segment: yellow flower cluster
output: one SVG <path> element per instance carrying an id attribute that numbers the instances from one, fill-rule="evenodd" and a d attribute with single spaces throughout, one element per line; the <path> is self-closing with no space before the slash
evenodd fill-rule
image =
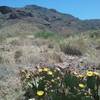
<path id="1" fill-rule="evenodd" d="M 47 72 L 48 71 L 51 69 L 47 68 L 43 68 L 43 71 Z"/>
<path id="2" fill-rule="evenodd" d="M 49 68 L 45 67 L 43 68 L 39 68 L 38 71 L 40 72 L 44 72 L 42 71 L 46 72 L 50 70 Z"/>
<path id="3" fill-rule="evenodd" d="M 52 70 L 51 72 L 49 68 L 45 67 L 43 68 L 39 68 L 38 71 L 41 72 L 47 72 L 48 75 L 53 75 L 53 74 Z"/>
<path id="4" fill-rule="evenodd" d="M 100 76 L 100 74 L 98 72 L 88 71 L 87 70 L 86 74 L 81 74 L 77 75 L 78 78 L 82 78 L 95 76 Z"/>
<path id="5" fill-rule="evenodd" d="M 94 75 L 92 71 L 87 71 L 86 75 L 90 77 Z"/>
<path id="6" fill-rule="evenodd" d="M 87 76 L 91 77 L 92 76 L 97 75 L 95 76 L 100 76 L 100 74 L 98 72 L 88 71 L 87 72 Z"/>
<path id="7" fill-rule="evenodd" d="M 82 78 L 84 77 L 84 75 L 80 75 L 77 77 Z"/>
<path id="8" fill-rule="evenodd" d="M 43 96 L 44 95 L 44 91 L 40 90 L 38 90 L 36 94 L 39 96 Z"/>
<path id="9" fill-rule="evenodd" d="M 39 68 L 38 71 L 41 72 L 44 70 L 41 68 Z"/>
<path id="10" fill-rule="evenodd" d="M 49 75 L 53 75 L 53 72 L 52 71 L 48 71 L 47 75 L 48 74 Z"/>
<path id="11" fill-rule="evenodd" d="M 100 76 L 100 73 L 96 72 L 94 72 L 94 75 L 99 76 Z"/>
<path id="12" fill-rule="evenodd" d="M 79 85 L 80 88 L 85 88 L 85 85 L 81 83 Z"/>
<path id="13" fill-rule="evenodd" d="M 81 93 L 82 90 L 82 95 L 85 96 L 85 97 L 88 96 L 92 96 L 92 94 L 91 90 L 94 88 L 96 91 L 97 89 L 97 87 L 95 83 L 94 84 L 93 82 L 94 86 L 95 87 L 91 88 L 91 84 L 92 80 L 91 82 L 92 78 L 94 81 L 94 77 L 98 82 L 99 80 L 98 76 L 100 76 L 100 74 L 98 72 L 90 71 L 91 70 L 83 71 L 82 73 L 77 71 L 77 72 L 74 71 L 70 73 L 64 73 L 64 72 L 63 70 L 60 74 L 60 71 L 56 69 L 50 68 L 45 66 L 45 67 L 38 68 L 35 72 L 37 73 L 35 74 L 31 74 L 31 72 L 25 71 L 24 70 L 21 72 L 27 76 L 24 78 L 28 79 L 24 81 L 30 80 L 29 81 L 28 83 L 27 81 L 27 86 L 28 84 L 29 88 L 34 88 L 34 87 L 32 83 L 33 82 L 35 83 L 34 86 L 35 84 L 37 88 L 36 89 L 36 94 L 35 92 L 36 97 L 39 96 L 37 97 L 41 98 L 46 95 L 47 95 L 49 90 L 50 93 L 54 93 L 55 89 L 56 89 L 55 86 L 60 90 L 62 91 L 63 90 L 66 88 L 67 90 L 66 86 L 66 82 L 67 84 L 69 89 L 71 89 L 72 85 L 76 91 L 77 89 L 77 92 Z M 42 87 L 41 89 L 37 87 L 40 86 L 41 84 L 41 88 L 43 85 L 43 89 Z M 32 82 L 31 81 L 30 83 L 31 78 L 33 79 Z M 74 84 L 72 83 L 77 82 Z M 43 84 L 40 83 L 43 82 Z M 65 95 L 65 90 L 64 93 Z M 84 92 L 84 95 L 83 94 Z"/>

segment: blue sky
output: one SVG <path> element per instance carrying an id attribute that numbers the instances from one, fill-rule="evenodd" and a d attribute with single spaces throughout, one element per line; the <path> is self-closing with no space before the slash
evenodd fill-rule
<path id="1" fill-rule="evenodd" d="M 59 11 L 64 13 L 68 13 L 73 15 L 82 19 L 100 19 L 100 0 L 0 0 L 0 6 L 7 5 L 7 6 L 16 7 L 22 7 L 26 5 L 33 4 L 49 8 L 53 8 Z"/>

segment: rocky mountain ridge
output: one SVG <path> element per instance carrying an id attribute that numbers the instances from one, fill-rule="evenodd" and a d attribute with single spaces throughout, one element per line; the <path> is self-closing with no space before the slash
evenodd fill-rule
<path id="1" fill-rule="evenodd" d="M 61 34 L 66 36 L 67 35 L 75 33 L 78 33 L 90 30 L 95 30 L 100 29 L 100 21 L 99 19 L 89 20 L 82 20 L 73 16 L 69 14 L 64 14 L 57 11 L 53 9 L 49 9 L 34 5 L 27 5 L 27 6 L 20 8 L 15 8 L 4 6 L 0 6 L 0 34 L 8 34 L 19 33 L 22 31 L 23 33 L 27 31 L 29 34 L 33 32 L 37 32 L 44 31 L 56 33 Z M 12 30 L 12 31 L 10 30 L 11 28 Z"/>

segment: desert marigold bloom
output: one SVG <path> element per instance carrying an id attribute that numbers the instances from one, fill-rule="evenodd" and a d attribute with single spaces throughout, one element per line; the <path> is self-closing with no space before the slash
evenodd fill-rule
<path id="1" fill-rule="evenodd" d="M 49 71 L 49 68 L 44 68 L 43 71 L 47 71 L 45 72 Z"/>
<path id="2" fill-rule="evenodd" d="M 38 90 L 37 93 L 38 96 L 43 96 L 44 95 L 44 91 L 40 90 Z"/>
<path id="3" fill-rule="evenodd" d="M 53 75 L 52 71 L 48 71 L 47 75 L 48 74 L 49 75 Z"/>
<path id="4" fill-rule="evenodd" d="M 94 75 L 99 76 L 100 76 L 100 74 L 98 72 L 94 72 Z"/>
<path id="5" fill-rule="evenodd" d="M 79 75 L 80 78 L 83 78 L 85 76 L 83 75 Z"/>
<path id="6" fill-rule="evenodd" d="M 95 74 L 91 71 L 87 71 L 87 76 L 91 77 L 92 76 Z"/>
<path id="7" fill-rule="evenodd" d="M 29 73 L 27 74 L 26 75 L 27 80 L 29 77 L 30 79 L 30 74 Z"/>
<path id="8" fill-rule="evenodd" d="M 79 85 L 80 88 L 85 88 L 85 85 L 81 83 Z"/>

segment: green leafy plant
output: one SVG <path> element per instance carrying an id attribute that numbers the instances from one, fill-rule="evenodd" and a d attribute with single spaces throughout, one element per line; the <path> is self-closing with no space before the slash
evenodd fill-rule
<path id="1" fill-rule="evenodd" d="M 83 74 L 70 71 L 71 70 L 67 71 L 67 72 L 58 67 L 51 68 L 47 67 L 42 67 L 38 68 L 35 68 L 37 69 L 33 72 L 25 69 L 20 71 L 22 85 L 23 87 L 24 92 L 25 90 L 25 95 L 27 99 L 34 98 L 37 100 L 75 100 L 99 100 L 98 90 L 100 85 L 100 74 L 96 72 L 91 71 L 87 71 Z"/>
<path id="2" fill-rule="evenodd" d="M 36 33 L 35 36 L 35 37 L 46 38 L 44 39 L 50 38 L 55 36 L 55 33 L 47 32 L 38 32 L 40 33 Z"/>

